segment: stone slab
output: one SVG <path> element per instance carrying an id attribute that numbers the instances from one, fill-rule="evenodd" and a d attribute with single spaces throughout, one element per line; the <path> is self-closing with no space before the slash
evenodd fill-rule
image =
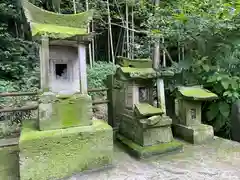
<path id="1" fill-rule="evenodd" d="M 20 172 L 21 180 L 54 180 L 70 176 L 73 174 L 84 171 L 102 167 L 112 164 L 113 146 L 113 132 L 111 127 L 103 121 L 98 120 L 94 120 L 93 125 L 54 130 L 42 131 L 37 130 L 34 125 L 35 121 L 24 121 L 19 143 L 20 155 Z"/>
<path id="2" fill-rule="evenodd" d="M 19 160 L 18 151 L 19 153 L 18 147 L 18 143 L 17 138 L 13 138 L 9 139 L 1 139 L 0 142 L 0 179 L 3 180 L 19 180 Z"/>
<path id="3" fill-rule="evenodd" d="M 205 143 L 213 139 L 214 135 L 213 127 L 208 125 L 202 124 L 194 125 L 190 126 L 186 126 L 179 124 L 173 124 L 173 132 L 174 136 L 175 136 L 191 143 L 196 144 L 200 144 Z"/>
<path id="4" fill-rule="evenodd" d="M 125 146 L 129 152 L 129 153 L 138 158 L 146 158 L 150 157 L 154 155 L 159 155 L 177 151 L 181 151 L 183 147 L 182 143 L 178 142 L 180 141 L 173 140 L 172 142 L 166 143 L 162 143 L 157 145 L 149 146 L 141 146 L 135 143 L 122 135 L 118 134 L 117 137 L 117 138 L 121 143 L 125 145 Z"/>
<path id="5" fill-rule="evenodd" d="M 63 95 L 59 96 L 54 94 L 50 95 L 48 94 L 44 95 L 44 94 L 40 96 L 39 113 L 39 124 L 38 126 L 40 130 L 51 130 L 65 128 L 81 126 L 86 126 L 91 125 L 92 121 L 93 112 L 92 111 L 92 100 L 90 96 L 88 95 L 83 94 Z"/>

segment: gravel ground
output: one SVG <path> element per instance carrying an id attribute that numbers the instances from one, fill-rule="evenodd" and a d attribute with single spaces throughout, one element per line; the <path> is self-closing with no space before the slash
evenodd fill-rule
<path id="1" fill-rule="evenodd" d="M 204 145 L 193 145 L 185 143 L 183 152 L 180 152 L 175 154 L 162 156 L 160 157 L 156 156 L 145 160 L 137 160 L 128 155 L 119 145 L 115 145 L 114 166 L 113 168 L 83 174 L 79 174 L 65 180 L 240 180 L 240 143 L 235 142 L 219 138 L 215 138 L 212 142 Z"/>

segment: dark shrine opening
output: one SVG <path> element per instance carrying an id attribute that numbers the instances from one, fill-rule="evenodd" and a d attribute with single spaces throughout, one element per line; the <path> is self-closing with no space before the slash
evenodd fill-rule
<path id="1" fill-rule="evenodd" d="M 67 72 L 67 64 L 55 64 L 55 68 L 56 76 L 63 76 L 63 74 Z"/>

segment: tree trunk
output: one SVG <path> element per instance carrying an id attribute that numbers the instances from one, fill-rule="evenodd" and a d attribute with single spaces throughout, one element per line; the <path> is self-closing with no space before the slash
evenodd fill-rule
<path id="1" fill-rule="evenodd" d="M 127 58 L 130 58 L 130 54 L 129 51 L 130 53 L 129 42 L 129 20 L 128 16 L 129 18 L 128 9 L 128 5 L 127 0 L 126 1 L 126 7 L 125 12 L 126 10 L 125 14 L 126 12 L 125 16 L 126 14 L 126 32 L 127 40 L 126 41 L 127 45 L 126 43 L 127 47 Z"/>
<path id="2" fill-rule="evenodd" d="M 89 56 L 90 68 L 94 67 L 93 66 L 92 59 L 92 47 L 91 49 L 92 45 L 91 47 L 92 40 L 89 45 Z M 84 1 L 86 2 L 86 9 L 88 12 L 89 9 L 88 0 Z M 90 33 L 90 22 L 88 25 L 88 33 Z"/>
<path id="3" fill-rule="evenodd" d="M 109 31 L 110 45 L 111 49 L 112 63 L 115 64 L 115 59 L 113 45 L 112 33 L 111 22 L 110 9 L 109 4 L 109 0 L 107 0 L 107 4 L 108 16 L 108 23 Z"/>

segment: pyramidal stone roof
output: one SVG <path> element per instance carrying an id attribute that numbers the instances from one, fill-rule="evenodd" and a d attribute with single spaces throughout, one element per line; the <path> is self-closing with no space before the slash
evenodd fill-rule
<path id="1" fill-rule="evenodd" d="M 22 4 L 27 21 L 30 23 L 31 28 L 32 36 L 40 36 L 45 35 L 51 38 L 56 39 L 64 39 L 73 37 L 78 36 L 83 36 L 88 35 L 87 29 L 88 23 L 92 20 L 93 16 L 93 10 L 91 10 L 76 14 L 61 14 L 48 11 L 47 11 L 36 6 L 31 3 L 27 0 L 22 0 Z"/>

